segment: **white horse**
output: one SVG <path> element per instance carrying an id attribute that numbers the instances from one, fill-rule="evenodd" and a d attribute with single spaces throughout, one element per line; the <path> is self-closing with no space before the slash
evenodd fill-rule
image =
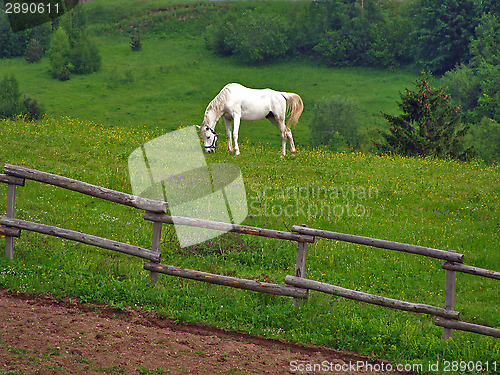
<path id="1" fill-rule="evenodd" d="M 205 112 L 202 127 L 198 126 L 205 148 L 206 152 L 215 152 L 218 136 L 215 131 L 215 127 L 219 119 L 224 115 L 227 139 L 227 151 L 233 152 L 231 132 L 231 121 L 233 121 L 234 154 L 239 156 L 238 135 L 241 120 L 254 121 L 266 118 L 278 127 L 282 140 L 282 157 L 286 156 L 286 138 L 289 142 L 291 155 L 295 154 L 296 150 L 294 144 L 290 125 L 297 122 L 303 110 L 303 102 L 299 95 L 293 93 L 279 92 L 269 89 L 256 90 L 248 88 L 236 83 L 232 83 L 225 86 L 209 104 Z M 289 111 L 289 123 L 285 126 L 285 119 Z"/>

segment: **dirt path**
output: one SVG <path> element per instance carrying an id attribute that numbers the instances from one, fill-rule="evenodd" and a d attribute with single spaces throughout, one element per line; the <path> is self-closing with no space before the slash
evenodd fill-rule
<path id="1" fill-rule="evenodd" d="M 319 347 L 297 345 L 204 326 L 179 324 L 154 313 L 131 309 L 118 310 L 105 306 L 78 303 L 69 298 L 63 301 L 49 297 L 10 293 L 0 289 L 0 374 L 291 374 L 320 373 L 337 374 L 362 374 L 373 373 L 366 371 L 352 371 L 355 366 L 372 362 L 360 356 Z M 402 374 L 397 371 L 390 374 Z"/>

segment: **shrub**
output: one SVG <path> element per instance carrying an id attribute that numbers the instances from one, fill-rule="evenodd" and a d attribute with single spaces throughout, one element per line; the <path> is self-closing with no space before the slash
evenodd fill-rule
<path id="1" fill-rule="evenodd" d="M 0 83 L 0 118 L 7 118 L 12 117 L 20 112 L 20 94 L 17 80 L 13 74 L 5 75 Z"/>
<path id="2" fill-rule="evenodd" d="M 478 99 L 478 105 L 474 112 L 476 118 L 480 119 L 484 117 L 488 117 L 500 123 L 500 65 L 495 66 L 486 63 L 482 63 L 478 75 L 481 81 L 481 94 Z"/>
<path id="3" fill-rule="evenodd" d="M 288 40 L 289 26 L 287 22 L 283 17 L 276 15 L 261 14 L 256 12 L 247 11 L 243 16 L 235 20 L 230 15 L 221 19 L 210 26 L 207 27 L 205 36 L 207 47 L 220 55 L 226 56 L 231 54 L 238 55 L 248 62 L 253 63 L 263 63 L 272 61 L 285 56 L 290 49 Z"/>
<path id="4" fill-rule="evenodd" d="M 398 105 L 403 112 L 401 116 L 394 116 L 382 113 L 383 117 L 388 121 L 390 126 L 389 133 L 382 133 L 383 143 L 376 145 L 380 151 L 411 156 L 433 156 L 440 157 L 444 156 L 467 161 L 473 154 L 472 147 L 466 148 L 464 138 L 470 127 L 461 123 L 461 112 L 459 107 L 452 104 L 449 95 L 442 90 L 432 89 L 431 74 L 423 72 L 421 78 L 415 82 L 416 91 L 405 90 Z"/>
<path id="5" fill-rule="evenodd" d="M 492 119 L 483 118 L 481 122 L 471 127 L 471 131 L 475 148 L 477 151 L 478 157 L 488 163 L 495 162 L 500 162 L 500 124 Z"/>
<path id="6" fill-rule="evenodd" d="M 17 115 L 24 115 L 27 120 L 39 120 L 43 115 L 43 110 L 36 100 L 26 96 L 22 101 L 17 80 L 12 73 L 11 75 L 5 75 L 0 84 L 0 118 L 11 118 Z"/>
<path id="7" fill-rule="evenodd" d="M 24 53 L 29 40 L 29 30 L 24 30 L 17 32 L 13 32 L 10 25 L 9 20 L 3 6 L 3 2 L 0 2 L 0 58 L 9 58 L 19 56 L 23 56 Z"/>
<path id="8" fill-rule="evenodd" d="M 133 51 L 137 51 L 141 50 L 142 46 L 141 36 L 139 32 L 135 32 L 131 34 L 130 35 L 130 40 L 129 44 L 131 48 Z"/>
<path id="9" fill-rule="evenodd" d="M 80 11 L 74 11 L 64 17 L 60 22 L 61 26 L 53 33 L 48 54 L 50 61 L 50 71 L 53 77 L 63 81 L 70 79 L 71 73 L 82 74 L 88 74 L 96 71 L 100 69 L 102 60 L 97 46 L 91 37 L 85 31 L 86 15 Z"/>
<path id="10" fill-rule="evenodd" d="M 70 59 L 72 67 L 71 71 L 78 74 L 88 74 L 99 70 L 102 60 L 97 47 L 95 43 L 87 36 L 82 34 L 78 40 L 76 40 L 70 50 Z"/>
<path id="11" fill-rule="evenodd" d="M 310 142 L 312 146 L 320 146 L 325 145 L 334 151 L 339 151 L 348 148 L 357 148 L 359 144 L 357 137 L 359 124 L 358 115 L 358 105 L 352 100 L 339 96 L 335 96 L 328 99 L 323 99 L 314 107 L 313 118 L 310 125 L 311 133 L 311 137 Z"/>
<path id="12" fill-rule="evenodd" d="M 288 33 L 289 27 L 285 19 L 278 15 L 265 15 L 255 14 L 249 11 L 235 24 L 234 33 L 231 38 L 230 43 L 233 47 L 235 54 L 240 55 L 243 59 L 253 63 L 262 63 L 271 61 L 285 56 L 289 50 L 288 39 Z"/>
<path id="13" fill-rule="evenodd" d="M 205 31 L 205 39 L 206 45 L 208 49 L 213 51 L 217 54 L 221 56 L 228 56 L 234 54 L 233 47 L 230 42 L 231 37 L 234 33 L 234 19 L 231 14 L 225 17 L 220 17 L 212 24 L 208 26 Z"/>
<path id="14" fill-rule="evenodd" d="M 51 40 L 50 47 L 47 53 L 49 60 L 50 66 L 49 70 L 53 78 L 56 78 L 62 81 L 69 80 L 70 78 L 70 45 L 68 36 L 64 28 L 60 27 L 55 31 Z"/>
<path id="15" fill-rule="evenodd" d="M 454 69 L 446 73 L 441 81 L 441 85 L 447 89 L 453 99 L 461 105 L 463 110 L 470 111 L 474 110 L 477 106 L 479 97 L 481 93 L 481 83 L 474 70 L 469 65 L 461 64 Z"/>
<path id="16" fill-rule="evenodd" d="M 42 118 L 44 113 L 42 108 L 36 99 L 31 98 L 28 96 L 26 96 L 23 101 L 24 109 L 23 113 L 24 113 L 26 119 L 30 121 L 38 120 Z"/>
<path id="17" fill-rule="evenodd" d="M 25 56 L 26 61 L 30 63 L 34 63 L 40 61 L 44 53 L 43 47 L 38 39 L 32 39 L 29 43 L 26 49 Z"/>

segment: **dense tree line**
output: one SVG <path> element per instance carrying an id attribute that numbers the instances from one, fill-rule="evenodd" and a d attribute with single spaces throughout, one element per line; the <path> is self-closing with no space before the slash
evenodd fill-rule
<path id="1" fill-rule="evenodd" d="M 254 8 L 241 13 L 238 9 L 226 11 L 224 15 L 216 17 L 206 31 L 207 47 L 221 55 L 237 55 L 249 63 L 262 63 L 275 61 L 285 57 L 303 55 L 312 56 L 331 66 L 365 66 L 380 67 L 397 66 L 415 63 L 434 74 L 442 74 L 461 63 L 467 63 L 470 59 L 469 42 L 475 35 L 475 30 L 484 14 L 499 12 L 500 6 L 493 0 L 426 0 L 404 1 L 378 0 L 320 0 L 311 2 L 294 12 L 269 13 L 267 8 Z"/>

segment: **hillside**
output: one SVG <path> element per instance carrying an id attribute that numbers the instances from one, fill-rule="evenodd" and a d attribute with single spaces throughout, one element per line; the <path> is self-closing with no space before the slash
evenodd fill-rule
<path id="1" fill-rule="evenodd" d="M 248 216 L 244 223 L 267 228 L 286 230 L 295 224 L 421 245 L 464 253 L 467 264 L 495 270 L 500 269 L 497 249 L 490 245 L 498 243 L 499 208 L 497 203 L 500 187 L 498 167 L 441 160 L 369 156 L 361 154 L 336 154 L 320 150 L 302 151 L 294 158 L 278 158 L 279 148 L 271 145 L 254 146 L 244 143 L 238 159 L 222 151 L 208 157 L 208 162 L 230 162 L 241 168 L 247 191 Z M 429 317 L 385 309 L 313 293 L 307 303 L 297 310 L 291 308 L 291 300 L 166 277 L 152 290 L 148 285 L 148 277 L 140 262 L 121 255 L 26 232 L 16 243 L 16 261 L 1 260 L 0 287 L 31 293 L 48 293 L 58 297 L 73 296 L 84 302 L 104 302 L 119 309 L 128 306 L 150 309 L 182 321 L 207 323 L 231 329 L 299 342 L 318 344 L 368 355 L 415 362 L 431 360 L 436 357 L 489 361 L 498 360 L 498 343 L 494 339 L 456 331 L 453 341 L 442 342 L 442 329 L 434 326 Z M 127 170 L 127 159 L 130 152 L 163 131 L 113 129 L 97 124 L 69 118 L 59 118 L 32 123 L 2 121 L 0 136 L 10 138 L 9 144 L 3 143 L 0 150 L 0 162 L 21 165 L 63 175 L 125 192 L 130 191 Z M 439 306 L 443 305 L 444 272 L 437 261 L 354 245 L 319 240 L 309 250 L 306 274 L 309 278 L 371 293 Z M 17 217 L 77 230 L 146 247 L 150 246 L 150 227 L 138 212 L 61 190 L 30 182 L 18 190 Z M 285 275 L 293 272 L 296 249 L 294 245 L 274 240 L 225 235 L 200 246 L 184 249 L 179 248 L 172 230 L 165 230 L 162 248 L 162 263 L 239 277 L 282 283 Z M 499 327 L 496 281 L 464 275 L 458 275 L 457 308 L 463 320 Z M 289 214 L 297 204 L 301 205 L 297 215 Z"/>

